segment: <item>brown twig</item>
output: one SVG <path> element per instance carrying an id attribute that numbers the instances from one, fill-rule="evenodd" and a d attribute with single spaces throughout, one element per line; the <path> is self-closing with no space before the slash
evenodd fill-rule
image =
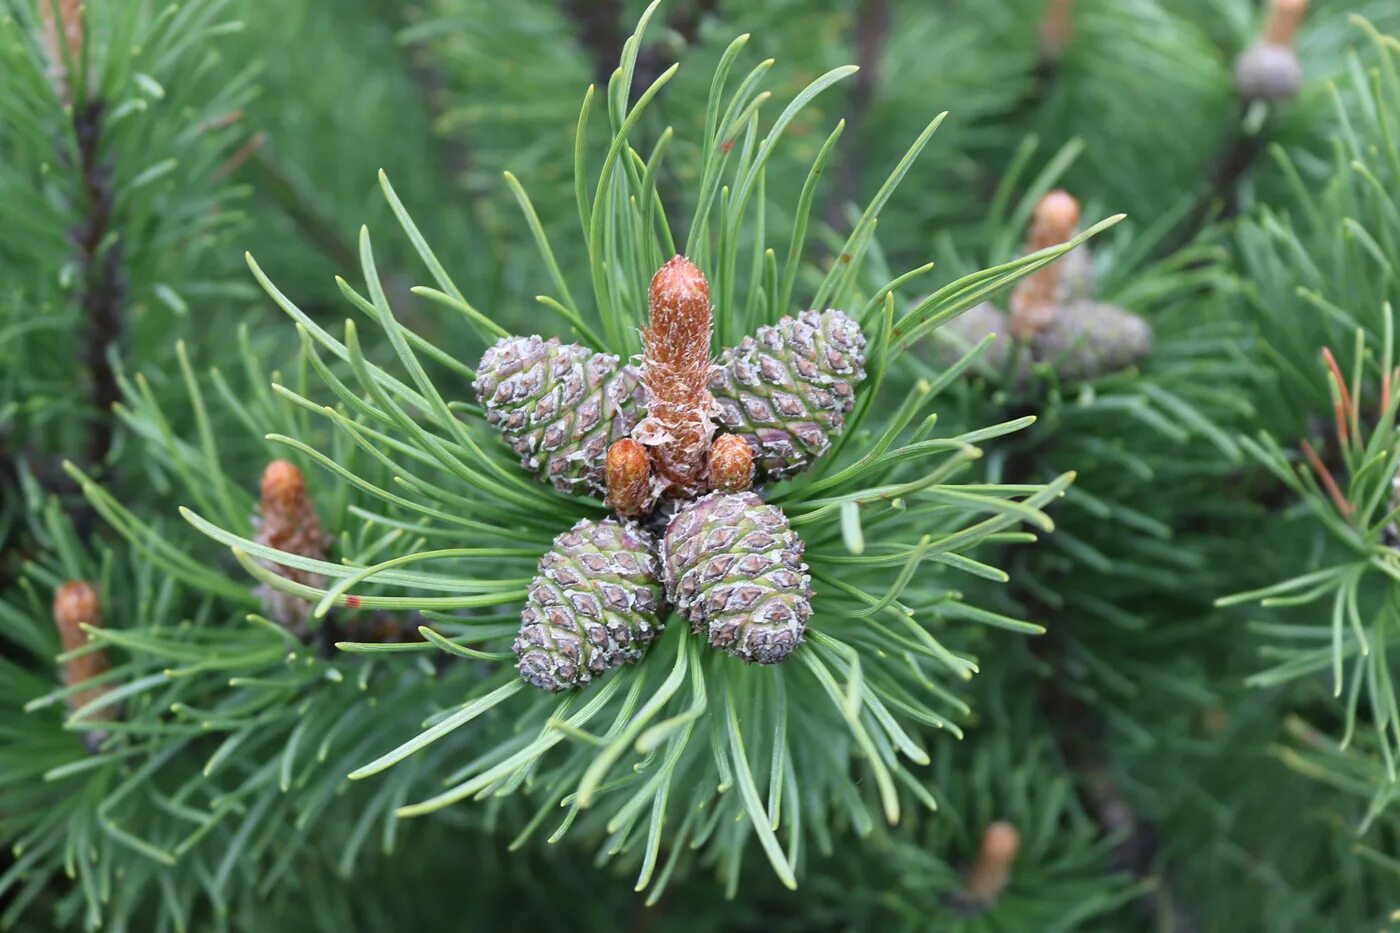
<path id="1" fill-rule="evenodd" d="M 589 53 L 593 63 L 594 81 L 600 87 L 606 87 L 613 71 L 617 68 L 626 36 L 621 27 L 622 8 L 619 0 L 565 0 L 562 4 L 564 11 L 579 29 L 579 41 Z"/>
<path id="2" fill-rule="evenodd" d="M 1212 219 L 1226 219 L 1238 213 L 1238 187 L 1266 146 L 1267 138 L 1265 133 L 1248 134 L 1243 131 L 1244 109 L 1247 105 L 1243 105 L 1232 121 L 1228 137 L 1207 187 L 1199 196 L 1175 236 L 1166 239 L 1158 251 L 1159 257 L 1170 256 L 1191 242 Z"/>
<path id="3" fill-rule="evenodd" d="M 79 249 L 83 286 L 80 302 L 84 317 L 83 361 L 89 376 L 93 412 L 88 434 L 86 458 L 91 465 L 102 462 L 111 448 L 115 429 L 113 407 L 120 399 L 120 392 L 109 351 L 121 343 L 122 329 L 121 307 L 126 295 L 121 263 L 121 242 L 112 237 L 113 201 L 110 170 L 102 163 L 102 136 L 105 101 L 95 99 L 74 107 L 73 122 L 85 208 L 84 218 L 72 233 Z"/>
<path id="4" fill-rule="evenodd" d="M 309 192 L 296 181 L 273 152 L 264 135 L 259 133 L 233 157 L 244 157 L 247 165 L 257 173 L 256 187 L 271 196 L 311 244 L 343 270 L 353 270 L 359 266 L 358 253 L 340 234 L 336 225 L 326 215 Z"/>
<path id="5" fill-rule="evenodd" d="M 1159 835 L 1155 824 L 1139 815 L 1114 778 L 1105 752 L 1104 721 L 1097 711 L 1063 687 L 1063 679 L 1069 677 L 1065 639 L 1054 635 L 1068 623 L 1064 618 L 1049 628 L 1050 633 L 1033 643 L 1038 655 L 1053 668 L 1053 674 L 1044 680 L 1041 690 L 1041 704 L 1066 767 L 1076 776 L 1081 799 L 1105 835 L 1119 837 L 1111 859 L 1114 868 L 1157 883 L 1142 899 L 1142 907 L 1154 917 L 1166 919 L 1168 925 L 1160 928 L 1175 933 L 1192 933 L 1198 926 L 1190 911 L 1182 905 L 1164 874 L 1157 866 Z"/>
<path id="6" fill-rule="evenodd" d="M 856 47 L 856 63 L 859 69 L 854 76 L 848 106 L 847 130 L 841 141 L 835 178 L 825 209 L 825 221 L 834 228 L 841 227 L 846 206 L 859 198 L 864 162 L 863 155 L 867 147 L 864 132 L 881 76 L 880 60 L 891 26 L 892 16 L 888 0 L 864 0 L 857 14 Z"/>

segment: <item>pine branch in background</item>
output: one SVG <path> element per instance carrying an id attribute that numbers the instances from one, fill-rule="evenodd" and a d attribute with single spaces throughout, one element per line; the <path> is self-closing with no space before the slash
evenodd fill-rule
<path id="1" fill-rule="evenodd" d="M 111 409 L 118 397 L 117 360 L 131 357 L 162 358 L 146 336 L 182 324 L 194 302 L 225 287 L 208 261 L 238 223 L 230 189 L 210 183 L 232 137 L 220 118 L 237 109 L 248 92 L 245 76 L 211 77 L 209 47 L 179 40 L 227 32 L 225 2 L 191 3 L 178 18 L 142 2 L 107 11 L 47 0 L 15 8 L 0 66 L 10 78 L 10 91 L 0 103 L 6 125 L 17 129 L 3 140 L 0 198 L 19 209 L 0 237 L 0 258 L 10 271 L 1 310 L 8 336 L 4 343 L 5 401 L 24 413 L 6 428 L 10 450 L 31 450 L 39 456 L 76 456 L 95 466 L 113 455 L 116 438 Z"/>
<path id="2" fill-rule="evenodd" d="M 658 929 L 1372 929 L 1394 923 L 1400 733 L 1387 646 L 1395 621 L 1395 338 L 1397 6 L 1378 0 L 1276 0 L 1055 0 L 667 2 L 629 35 L 642 3 L 316 3 L 200 0 L 171 7 L 2 0 L 0 121 L 0 717 L 0 927 L 23 929 L 653 928 Z M 711 328 L 647 320 L 651 278 L 677 254 L 705 279 Z M 235 234 L 291 331 L 227 275 Z"/>
<path id="3" fill-rule="evenodd" d="M 847 207 L 859 200 L 864 152 L 861 145 L 865 139 L 865 123 L 882 78 L 881 63 L 893 16 L 888 0 L 864 0 L 855 14 L 855 60 L 860 70 L 852 80 L 848 108 L 851 115 L 844 143 L 840 145 L 832 190 L 827 200 L 825 219 L 831 227 L 840 227 Z"/>

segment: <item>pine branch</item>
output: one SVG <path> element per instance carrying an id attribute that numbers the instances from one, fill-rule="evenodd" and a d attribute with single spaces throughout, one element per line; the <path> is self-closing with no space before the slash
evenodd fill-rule
<path id="1" fill-rule="evenodd" d="M 620 57 L 627 36 L 621 27 L 622 9 L 620 0 L 563 0 L 562 5 L 564 11 L 579 28 L 579 41 L 589 52 L 594 65 L 594 80 L 599 87 L 606 87 Z"/>
<path id="2" fill-rule="evenodd" d="M 343 270 L 353 270 L 358 264 L 357 251 L 339 233 L 336 225 L 329 219 L 310 193 L 294 179 L 280 160 L 270 151 L 265 134 L 260 133 L 248 143 L 247 163 L 258 175 L 255 184 L 257 188 L 270 194 L 311 244 Z"/>
<path id="3" fill-rule="evenodd" d="M 1268 139 L 1264 132 L 1248 133 L 1244 131 L 1245 115 L 1251 105 L 1244 103 L 1234 119 L 1223 143 L 1208 185 L 1201 191 L 1175 235 L 1164 240 L 1157 255 L 1162 258 L 1171 256 L 1193 241 L 1211 222 L 1236 216 L 1239 212 L 1238 189 L 1267 145 Z"/>
<path id="4" fill-rule="evenodd" d="M 1075 775 L 1082 800 L 1106 836 L 1120 837 L 1113 851 L 1113 867 L 1156 884 L 1139 900 L 1149 919 L 1155 919 L 1159 929 L 1176 933 L 1193 933 L 1200 927 L 1193 912 L 1180 902 L 1156 861 L 1159 844 L 1158 826 L 1139 815 L 1113 777 L 1105 752 L 1110 744 L 1106 739 L 1103 719 L 1096 710 L 1061 686 L 1070 675 L 1065 664 L 1063 639 L 1051 635 L 1032 643 L 1040 657 L 1052 666 L 1055 672 L 1044 680 L 1041 691 L 1042 705 L 1064 762 Z M 1061 619 L 1049 628 L 1051 633 L 1061 630 L 1067 620 Z"/>
<path id="5" fill-rule="evenodd" d="M 78 150 L 80 178 L 86 206 L 84 218 L 74 233 L 79 249 L 84 281 L 81 305 L 85 320 L 83 361 L 89 375 L 92 410 L 85 458 L 92 464 L 100 463 L 111 449 L 115 428 L 113 409 L 121 395 L 109 352 L 121 342 L 123 326 L 120 310 L 126 294 L 122 273 L 120 240 L 108 239 L 112 233 L 113 196 L 110 169 L 101 163 L 105 102 L 97 98 L 74 108 L 73 124 Z"/>
<path id="6" fill-rule="evenodd" d="M 888 0 L 864 0 L 857 15 L 856 60 L 859 70 L 854 77 L 849 102 L 848 131 L 844 134 L 835 181 L 826 205 L 825 221 L 834 228 L 840 228 L 847 205 L 856 202 L 860 195 L 860 181 L 863 170 L 863 155 L 868 147 L 864 135 L 873 101 L 881 79 L 880 62 L 892 21 L 892 15 Z"/>

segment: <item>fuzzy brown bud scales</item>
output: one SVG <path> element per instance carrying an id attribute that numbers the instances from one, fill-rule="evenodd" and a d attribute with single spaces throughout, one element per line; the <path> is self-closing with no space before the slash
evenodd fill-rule
<path id="1" fill-rule="evenodd" d="M 321 530 L 319 518 L 300 469 L 288 461 L 276 460 L 268 464 L 261 477 L 259 507 L 253 521 L 258 543 L 296 556 L 324 560 L 329 542 Z M 305 625 L 313 607 L 304 599 L 262 585 L 257 592 L 263 603 L 263 612 L 268 618 L 292 629 L 299 629 Z M 282 578 L 311 587 L 323 588 L 327 580 L 321 575 L 263 559 L 262 564 Z"/>
<path id="2" fill-rule="evenodd" d="M 1057 64 L 1063 56 L 1064 51 L 1072 37 L 1074 28 L 1073 15 L 1074 0 L 1047 0 L 1038 29 L 1039 50 L 1044 61 Z"/>
<path id="3" fill-rule="evenodd" d="M 708 460 L 710 483 L 714 490 L 726 492 L 742 492 L 751 488 L 754 477 L 754 449 L 741 435 L 724 434 L 714 438 Z"/>
<path id="4" fill-rule="evenodd" d="M 80 62 L 83 56 L 84 28 L 82 9 L 82 0 L 39 0 L 38 4 L 42 34 L 42 45 L 48 62 L 47 73 L 59 98 L 66 104 L 73 104 L 73 95 L 69 83 L 68 64 Z"/>
<path id="5" fill-rule="evenodd" d="M 1013 335 L 1020 339 L 1028 339 L 1046 328 L 1053 318 L 1061 297 L 1062 261 L 1058 260 L 1045 266 L 1023 279 L 1017 286 L 1011 298 L 1010 325 Z M 1026 247 L 1026 253 L 1033 253 L 1062 243 L 1072 238 L 1078 227 L 1080 212 L 1078 202 L 1064 190 L 1055 190 L 1045 195 L 1036 206 Z"/>
<path id="6" fill-rule="evenodd" d="M 989 824 L 985 829 L 977 857 L 965 876 L 961 898 L 967 906 L 987 906 L 994 902 L 1010 881 L 1012 868 L 1020 850 L 1021 839 L 1019 831 L 1010 823 L 1000 821 Z"/>
<path id="7" fill-rule="evenodd" d="M 656 575 L 653 538 L 637 526 L 610 519 L 600 522 L 585 519 L 554 540 L 552 549 L 542 557 L 528 593 L 520 631 L 513 645 L 522 677 L 537 688 L 550 692 L 560 692 L 584 685 L 612 669 L 639 659 L 660 629 L 661 588 Z"/>
<path id="8" fill-rule="evenodd" d="M 1308 0 L 1271 0 L 1269 18 L 1261 35 L 1265 42 L 1280 45 L 1292 45 L 1297 31 L 1308 6 Z"/>
<path id="9" fill-rule="evenodd" d="M 753 447 L 761 476 L 775 480 L 798 474 L 829 449 L 832 438 L 840 433 L 854 402 L 855 389 L 864 378 L 865 338 L 856 322 L 840 310 L 808 311 L 764 327 L 721 355 L 711 381 L 719 425 L 726 431 L 741 436 Z"/>
<path id="10" fill-rule="evenodd" d="M 708 284 L 699 269 L 683 256 L 676 256 L 660 268 L 651 281 L 649 292 L 649 325 L 642 331 L 643 353 L 640 379 L 646 392 L 647 417 L 633 430 L 633 437 L 650 448 L 660 494 L 674 498 L 688 498 L 704 491 L 705 459 L 713 429 L 712 414 L 714 403 L 708 388 L 712 366 L 710 352 L 712 313 Z"/>
<path id="11" fill-rule="evenodd" d="M 53 619 L 59 634 L 63 652 L 71 652 L 86 646 L 89 641 L 89 634 L 83 627 L 99 628 L 102 624 L 101 603 L 94 587 L 85 580 L 73 580 L 63 584 L 55 591 L 52 609 Z M 66 686 L 72 687 L 85 683 L 110 670 L 110 662 L 106 650 L 96 649 L 69 659 L 63 663 L 63 679 Z M 70 710 L 76 710 L 102 697 L 112 689 L 106 685 L 96 685 L 75 692 L 66 699 Z M 104 709 L 99 714 L 101 718 L 110 718 L 119 714 Z"/>
<path id="12" fill-rule="evenodd" d="M 763 503 L 755 493 L 712 493 L 684 507 L 669 524 L 662 545 L 662 571 L 669 599 L 690 622 L 695 633 L 705 633 L 710 644 L 746 661 L 769 664 L 783 661 L 800 643 L 812 612 L 810 578 L 802 558 L 804 546 L 779 508 Z"/>
<path id="13" fill-rule="evenodd" d="M 637 518 L 648 512 L 652 498 L 650 464 L 646 449 L 638 442 L 628 437 L 613 442 L 607 453 L 605 468 L 608 489 L 607 504 L 624 518 Z"/>
<path id="14" fill-rule="evenodd" d="M 564 493 L 604 495 L 607 490 L 604 463 L 610 442 L 631 433 L 642 398 L 637 369 L 621 365 L 617 356 L 595 352 L 576 344 L 562 345 L 558 338 L 504 337 L 485 352 L 478 366 L 474 387 L 489 423 L 499 429 L 525 468 Z"/>

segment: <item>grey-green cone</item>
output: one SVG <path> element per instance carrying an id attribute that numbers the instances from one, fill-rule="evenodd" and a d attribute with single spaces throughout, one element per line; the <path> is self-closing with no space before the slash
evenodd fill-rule
<path id="1" fill-rule="evenodd" d="M 710 494 L 684 507 L 669 524 L 662 543 L 662 571 L 669 599 L 698 633 L 705 632 L 710 644 L 749 662 L 769 664 L 783 661 L 801 642 L 811 611 L 810 577 L 802 560 L 804 545 L 781 511 L 750 492 Z"/>
<path id="2" fill-rule="evenodd" d="M 1013 381 L 1019 386 L 1029 378 L 1031 361 L 1048 364 L 1062 381 L 1071 382 L 1097 378 L 1137 364 L 1150 355 L 1152 347 L 1152 329 L 1143 318 L 1115 306 L 1093 302 L 1080 302 L 1059 307 L 1046 329 L 1032 337 L 1028 350 L 1022 348 Z M 999 335 L 981 357 L 981 370 L 1002 373 L 1014 348 L 1007 315 L 987 302 L 972 308 L 935 330 L 935 358 L 939 366 L 951 366 L 972 346 L 991 333 Z"/>
<path id="3" fill-rule="evenodd" d="M 1112 305 L 1093 302 L 1083 302 L 1058 309 L 1050 325 L 1033 339 L 1033 353 L 1036 360 L 1049 363 L 1061 380 L 1070 381 L 1096 378 L 1134 365 L 1150 355 L 1152 347 L 1152 329 L 1143 318 Z"/>
<path id="4" fill-rule="evenodd" d="M 778 480 L 798 473 L 829 449 L 831 439 L 843 429 L 846 414 L 852 408 L 856 386 L 864 379 L 865 339 L 857 323 L 839 310 L 807 311 L 762 328 L 720 356 L 709 386 L 716 403 L 716 421 L 723 430 L 743 436 L 754 447 L 760 477 Z"/>
<path id="5" fill-rule="evenodd" d="M 537 576 L 530 585 L 520 631 L 513 645 L 522 678 L 544 691 L 560 692 L 586 684 L 616 667 L 638 660 L 660 629 L 661 586 L 657 578 L 653 538 L 636 526 L 610 519 L 600 522 L 585 519 L 555 539 L 553 548 L 540 559 Z"/>
<path id="6" fill-rule="evenodd" d="M 630 434 L 638 419 L 642 396 L 636 368 L 622 365 L 616 356 L 597 353 L 577 344 L 562 345 L 558 338 L 505 337 L 485 352 L 478 367 L 474 387 L 490 424 L 498 428 L 518 455 L 524 467 L 566 494 L 606 493 L 603 464 L 610 442 Z"/>
<path id="7" fill-rule="evenodd" d="M 982 302 L 936 328 L 933 333 L 936 364 L 943 368 L 953 366 L 973 347 L 989 334 L 995 334 L 996 338 L 982 353 L 978 364 L 979 370 L 999 373 L 1005 368 L 1012 346 L 1008 316 L 989 302 Z"/>

